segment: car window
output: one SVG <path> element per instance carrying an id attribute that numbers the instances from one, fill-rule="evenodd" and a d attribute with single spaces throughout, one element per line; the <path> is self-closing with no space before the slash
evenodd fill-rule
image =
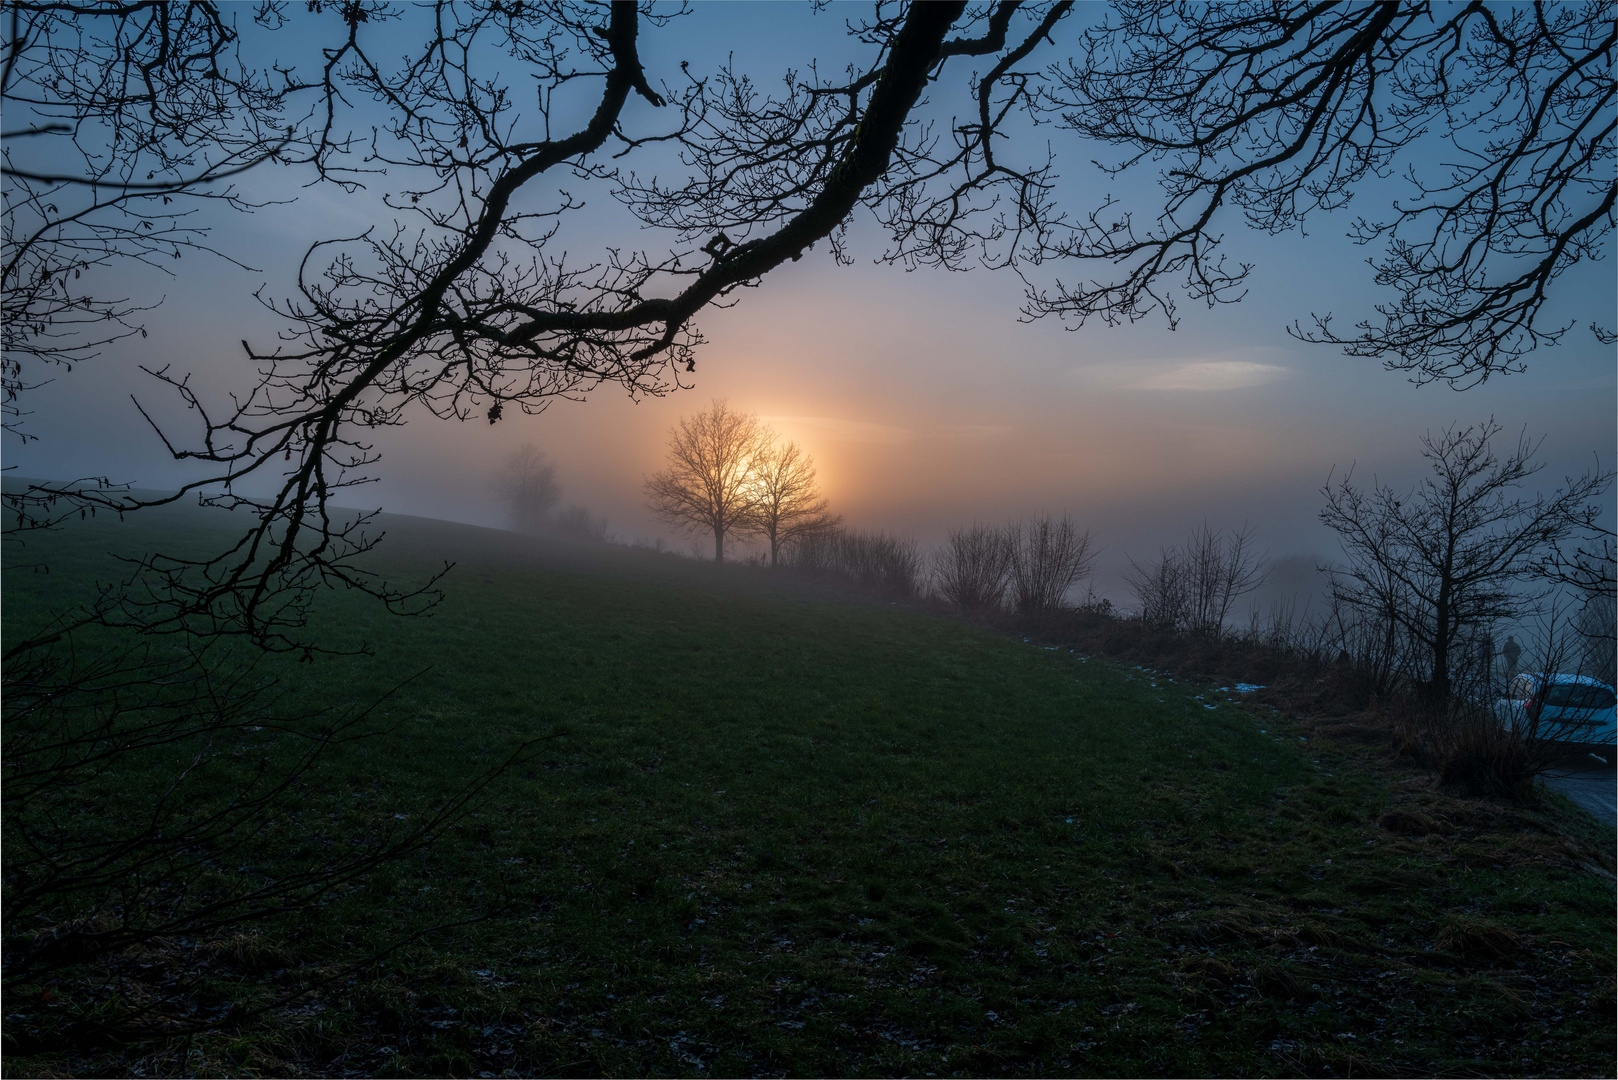
<path id="1" fill-rule="evenodd" d="M 1613 690 L 1605 687 L 1574 684 L 1556 684 L 1549 688 L 1544 704 L 1548 707 L 1578 709 L 1604 709 L 1613 708 L 1615 704 L 1615 695 Z"/>

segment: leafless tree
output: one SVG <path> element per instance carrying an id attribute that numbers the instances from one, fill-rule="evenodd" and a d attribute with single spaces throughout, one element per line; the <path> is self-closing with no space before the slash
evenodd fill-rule
<path id="1" fill-rule="evenodd" d="M 999 527 L 977 523 L 970 527 L 950 531 L 946 545 L 934 557 L 934 574 L 938 589 L 945 599 L 966 611 L 996 611 L 1003 605 L 1010 578 L 1012 554 L 1005 531 Z"/>
<path id="2" fill-rule="evenodd" d="M 1568 588 L 1585 597 L 1603 597 L 1610 601 L 1618 598 L 1618 582 L 1615 578 L 1614 568 L 1618 561 L 1614 530 L 1610 527 L 1611 515 L 1605 520 L 1587 516 L 1575 521 L 1572 538 L 1540 559 L 1536 567 L 1536 576 L 1550 583 Z"/>
<path id="3" fill-rule="evenodd" d="M 752 463 L 753 500 L 748 523 L 749 529 L 769 544 L 771 566 L 777 566 L 782 548 L 810 535 L 835 529 L 842 519 L 830 513 L 829 503 L 819 492 L 813 460 L 795 443 L 772 440 L 768 446 L 756 454 Z"/>
<path id="4" fill-rule="evenodd" d="M 1293 330 L 1300 339 L 1340 344 L 1353 356 L 1383 357 L 1387 366 L 1463 386 L 1522 367 L 1526 351 L 1559 340 L 1571 324 L 1547 324 L 1545 307 L 1557 279 L 1575 263 L 1601 257 L 1615 221 L 1613 53 L 1618 21 L 1612 2 L 1437 5 L 1416 1 L 1367 4 L 1157 2 L 1122 0 L 1057 69 L 1037 108 L 1079 136 L 1119 148 L 1109 172 L 1127 178 L 1144 163 L 1159 163 L 1166 201 L 1140 223 L 1129 205 L 1110 201 L 1080 220 L 1034 213 L 1024 225 L 1038 259 L 1075 259 L 1121 267 L 1118 274 L 1033 291 L 1031 312 L 1132 321 L 1156 310 L 1175 321 L 1175 292 L 1212 304 L 1241 299 L 1252 265 L 1228 263 L 1220 250 L 1226 220 L 1234 217 L 1271 234 L 1301 229 L 1311 214 L 1345 207 L 1368 178 L 1402 174 L 1409 195 L 1355 220 L 1349 236 L 1372 249 L 1375 279 L 1394 296 L 1347 334 L 1334 329 L 1329 313 Z M 1591 328 L 1610 343 L 1612 327 Z"/>
<path id="5" fill-rule="evenodd" d="M 1190 590 L 1182 553 L 1175 546 L 1161 549 L 1156 559 L 1143 566 L 1130 557 L 1130 568 L 1124 574 L 1124 580 L 1135 596 L 1140 617 L 1151 629 L 1173 632 L 1184 627 L 1190 607 Z"/>
<path id="6" fill-rule="evenodd" d="M 1322 656 L 1333 655 L 1339 664 L 1351 670 L 1366 689 L 1384 699 L 1408 689 L 1415 679 L 1412 664 L 1418 648 L 1396 613 L 1412 605 L 1401 584 L 1383 577 L 1377 590 L 1384 600 L 1380 607 L 1368 608 L 1349 603 L 1334 589 L 1328 593 L 1325 613 L 1311 629 Z M 1318 567 L 1332 582 L 1347 571 L 1334 563 Z M 1361 568 L 1367 572 L 1374 572 L 1374 568 Z"/>
<path id="7" fill-rule="evenodd" d="M 1365 489 L 1353 484 L 1352 470 L 1339 482 L 1326 484 L 1321 521 L 1338 533 L 1350 566 L 1334 575 L 1333 593 L 1341 602 L 1368 616 L 1391 619 L 1414 646 L 1413 669 L 1427 707 L 1443 711 L 1450 703 L 1463 640 L 1483 627 L 1523 616 L 1548 590 L 1533 577 L 1539 559 L 1567 538 L 1578 522 L 1599 514 L 1595 501 L 1611 484 L 1612 472 L 1590 472 L 1532 500 L 1514 494 L 1543 467 L 1532 462 L 1539 444 L 1523 435 L 1503 458 L 1496 455 L 1490 444 L 1503 428 L 1492 419 L 1473 426 L 1454 425 L 1420 440 L 1431 475 L 1411 491 L 1400 494 L 1384 484 Z"/>
<path id="8" fill-rule="evenodd" d="M 1063 606 L 1070 588 L 1091 573 L 1096 555 L 1089 532 L 1078 528 L 1068 515 L 1055 518 L 1048 514 L 1040 514 L 1007 526 L 1004 534 L 1010 562 L 1010 593 L 1013 606 L 1020 613 L 1035 613 L 1053 611 Z"/>
<path id="9" fill-rule="evenodd" d="M 0 267 L 0 383 L 7 431 L 29 438 L 18 424 L 23 393 L 45 380 L 51 368 L 67 371 L 124 337 L 146 334 L 137 317 L 153 303 L 101 293 L 101 275 L 124 264 L 139 263 L 164 274 L 186 254 L 205 253 L 238 262 L 244 256 L 214 247 L 201 209 L 209 205 L 245 210 L 258 206 L 231 186 L 235 177 L 271 162 L 307 159 L 311 150 L 302 119 L 289 113 L 304 87 L 242 63 L 237 18 L 248 11 L 207 3 L 130 2 L 110 5 L 66 0 L 58 3 L 9 5 L 5 13 L 5 52 L 0 64 L 0 93 L 8 123 L 0 153 L 3 194 L 4 259 Z"/>
<path id="10" fill-rule="evenodd" d="M 561 498 L 561 487 L 556 475 L 556 465 L 532 444 L 526 444 L 507 456 L 493 480 L 495 491 L 506 506 L 511 527 L 518 532 L 535 533 L 544 530 L 552 511 Z"/>
<path id="11" fill-rule="evenodd" d="M 661 520 L 680 527 L 712 534 L 716 562 L 723 562 L 725 540 L 734 532 L 751 530 L 758 491 L 754 474 L 756 463 L 771 450 L 772 437 L 755 415 L 733 412 L 723 400 L 714 400 L 710 409 L 679 421 L 670 433 L 669 467 L 647 479 L 644 486 L 650 508 Z"/>
<path id="12" fill-rule="evenodd" d="M 1226 632 L 1229 615 L 1237 600 L 1264 585 L 1268 562 L 1252 550 L 1253 531 L 1250 527 L 1228 532 L 1213 529 L 1206 522 L 1180 546 L 1161 549 L 1157 559 L 1143 567 L 1132 559 L 1124 578 L 1136 597 L 1143 620 L 1154 628 L 1214 637 Z"/>
<path id="13" fill-rule="evenodd" d="M 1262 586 L 1266 578 L 1268 560 L 1254 551 L 1252 545 L 1254 531 L 1250 526 L 1228 532 L 1213 529 L 1205 522 L 1200 530 L 1189 537 L 1183 548 L 1182 563 L 1188 591 L 1187 628 L 1193 633 L 1216 637 L 1224 630 L 1229 613 L 1237 600 Z"/>
<path id="14" fill-rule="evenodd" d="M 1615 670 L 1618 666 L 1618 599 L 1613 594 L 1611 583 L 1618 565 L 1609 559 L 1605 564 L 1594 568 L 1606 587 L 1582 590 L 1580 609 L 1574 621 L 1574 630 L 1582 641 L 1581 671 L 1611 685 L 1615 684 Z"/>

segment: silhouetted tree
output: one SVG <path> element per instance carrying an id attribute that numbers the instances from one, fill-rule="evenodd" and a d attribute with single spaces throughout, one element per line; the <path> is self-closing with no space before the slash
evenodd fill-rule
<path id="1" fill-rule="evenodd" d="M 1262 586 L 1267 576 L 1267 559 L 1253 550 L 1254 529 L 1250 527 L 1228 531 L 1214 530 L 1205 522 L 1201 529 L 1188 538 L 1182 550 L 1189 594 L 1188 627 L 1192 632 L 1213 636 L 1223 631 L 1232 608 L 1237 600 Z"/>
<path id="2" fill-rule="evenodd" d="M 1615 223 L 1613 47 L 1618 40 L 1618 10 L 1611 2 L 1435 5 L 1424 1 L 1353 4 L 1118 1 L 1052 75 L 1035 109 L 1075 135 L 1119 148 L 1109 172 L 1128 180 L 1142 163 L 1158 163 L 1167 201 L 1137 219 L 1132 206 L 1112 201 L 1077 221 L 1039 203 L 1019 216 L 1036 257 L 1118 266 L 1124 270 L 1032 292 L 1030 311 L 1117 322 L 1157 311 L 1175 321 L 1174 292 L 1211 304 L 1241 299 L 1251 264 L 1227 264 L 1220 249 L 1228 217 L 1272 234 L 1301 229 L 1310 214 L 1343 208 L 1369 178 L 1402 175 L 1407 194 L 1355 219 L 1349 236 L 1371 248 L 1376 283 L 1394 294 L 1350 333 L 1336 331 L 1329 313 L 1293 330 L 1301 339 L 1342 345 L 1350 355 L 1385 358 L 1386 366 L 1462 386 L 1521 367 L 1526 351 L 1559 340 L 1571 324 L 1546 324 L 1546 306 L 1558 278 L 1577 262 L 1599 257 Z M 1611 327 L 1591 327 L 1610 343 Z"/>
<path id="3" fill-rule="evenodd" d="M 561 496 L 561 488 L 556 476 L 556 465 L 547 460 L 544 454 L 531 444 L 525 444 L 507 457 L 494 478 L 495 491 L 506 505 L 511 526 L 515 531 L 531 533 L 542 531 Z"/>
<path id="4" fill-rule="evenodd" d="M 1411 675 L 1419 681 L 1424 701 L 1436 711 L 1449 706 L 1455 668 L 1463 662 L 1462 643 L 1495 621 L 1520 618 L 1550 587 L 1535 584 L 1535 569 L 1545 553 L 1565 541 L 1580 521 L 1595 519 L 1600 511 L 1594 502 L 1612 482 L 1612 472 L 1590 472 L 1532 500 L 1512 495 L 1543 467 L 1532 462 L 1538 445 L 1523 435 L 1502 459 L 1490 447 L 1501 428 L 1493 419 L 1471 427 L 1452 426 L 1420 441 L 1432 475 L 1403 495 L 1382 484 L 1367 490 L 1353 484 L 1352 472 L 1321 490 L 1327 501 L 1320 519 L 1338 534 L 1350 566 L 1333 574 L 1333 596 L 1367 617 L 1387 621 L 1412 643 Z"/>
<path id="5" fill-rule="evenodd" d="M 769 545 L 771 566 L 776 566 L 781 548 L 807 536 L 836 528 L 842 519 L 830 513 L 828 501 L 819 493 L 813 461 L 796 443 L 771 440 L 770 445 L 756 454 L 752 464 L 753 501 L 747 524 L 751 531 L 764 538 Z"/>
<path id="6" fill-rule="evenodd" d="M 21 394 L 47 380 L 50 368 L 67 371 L 124 337 L 146 333 L 137 316 L 152 305 L 100 293 L 99 273 L 134 261 L 168 275 L 173 261 L 202 251 L 238 263 L 251 256 L 214 245 L 198 211 L 209 204 L 243 210 L 264 204 L 242 197 L 231 180 L 270 161 L 307 161 L 315 151 L 303 117 L 288 112 L 308 87 L 243 63 L 237 18 L 248 9 L 142 0 L 111 5 L 67 0 L 60 3 L 7 5 L 0 89 L 8 124 L 0 154 L 3 165 L 3 260 L 0 264 L 0 385 L 7 431 L 28 437 L 18 426 Z"/>
<path id="7" fill-rule="evenodd" d="M 771 448 L 771 436 L 754 415 L 731 411 L 724 400 L 714 400 L 710 409 L 679 421 L 670 434 L 669 467 L 645 480 L 644 488 L 650 508 L 660 519 L 679 527 L 712 532 L 716 562 L 723 562 L 725 540 L 732 532 L 751 530 L 759 490 L 755 475 L 756 464 Z"/>

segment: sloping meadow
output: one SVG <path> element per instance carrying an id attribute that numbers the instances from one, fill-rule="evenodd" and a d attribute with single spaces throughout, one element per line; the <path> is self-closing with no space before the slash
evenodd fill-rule
<path id="1" fill-rule="evenodd" d="M 8 1074 L 97 1070 L 248 1075 L 1053 1075 L 1609 1074 L 1612 1068 L 1614 903 L 1608 862 L 1540 815 L 1442 799 L 1415 777 L 1226 694 L 882 605 L 806 599 L 755 568 L 702 566 L 649 553 L 530 547 L 506 534 L 396 521 L 395 561 L 455 549 L 447 599 L 430 618 L 393 619 L 356 597 L 328 597 L 317 618 L 332 645 L 371 642 L 371 657 L 270 661 L 297 706 L 378 703 L 374 736 L 330 748 L 248 845 L 255 864 L 213 867 L 213 887 L 426 817 L 491 767 L 521 753 L 447 835 L 292 914 L 85 961 L 7 1002 Z M 146 1019 L 147 1038 L 62 1047 L 73 1021 L 143 989 L 191 986 L 190 1016 L 220 1016 L 213 1029 L 184 1039 L 161 1034 L 179 1013 Z M 89 829 L 156 796 L 129 774 L 79 807 Z M 8 575 L 8 619 L 43 610 L 50 586 Z M 117 527 L 97 524 L 61 541 L 105 547 Z M 220 786 L 240 767 L 227 758 L 208 766 Z M 261 760 L 283 752 L 266 735 Z"/>

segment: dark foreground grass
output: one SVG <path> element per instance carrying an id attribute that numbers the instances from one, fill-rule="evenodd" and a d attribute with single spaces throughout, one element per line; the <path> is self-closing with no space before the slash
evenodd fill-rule
<path id="1" fill-rule="evenodd" d="M 36 1043 L 6 1061 L 7 1074 L 746 1075 L 1610 1075 L 1613 1068 L 1613 891 L 1584 848 L 1550 828 L 1545 815 L 1441 798 L 1417 778 L 1215 692 L 889 607 L 808 599 L 740 567 L 721 570 L 633 552 L 527 551 L 505 535 L 416 522 L 390 541 L 399 567 L 443 551 L 463 562 L 431 619 L 393 620 L 357 597 L 332 597 L 319 615 L 331 643 L 374 642 L 372 658 L 273 663 L 305 704 L 365 702 L 421 671 L 382 706 L 385 733 L 335 751 L 268 831 L 264 862 L 291 861 L 333 839 L 424 814 L 526 741 L 542 739 L 453 835 L 314 910 L 215 940 L 168 942 L 137 957 L 153 981 L 201 971 L 204 1005 L 265 1003 L 314 974 L 336 978 L 310 995 L 209 1035 L 66 1053 Z M 111 526 L 70 535 L 53 553 L 74 575 L 7 575 L 9 626 L 24 625 L 93 568 Z M 7 1018 L 8 1037 L 48 1036 L 53 1017 L 115 990 L 92 971 L 28 991 L 53 1002 Z M 128 812 L 143 798 L 139 777 L 124 776 L 95 803 L 100 814 Z M 406 941 L 359 975 L 343 965 Z"/>

